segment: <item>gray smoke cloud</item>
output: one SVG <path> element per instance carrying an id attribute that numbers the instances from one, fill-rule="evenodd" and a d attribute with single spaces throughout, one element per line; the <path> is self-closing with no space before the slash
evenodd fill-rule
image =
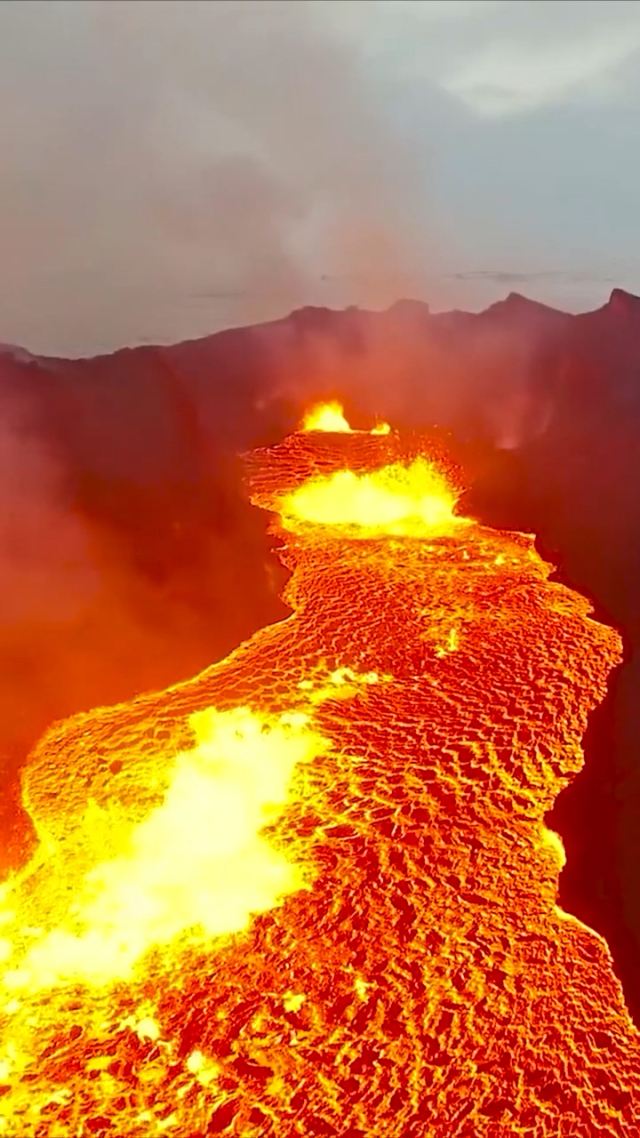
<path id="1" fill-rule="evenodd" d="M 405 295 L 425 299 L 434 307 L 485 307 L 515 283 L 537 299 L 575 310 L 604 302 L 612 282 L 638 291 L 640 265 L 628 233 L 634 232 L 638 175 L 637 114 L 640 103 L 640 7 L 635 0 L 547 0 L 531 3 L 494 0 L 163 0 L 5 0 L 0 9 L 0 340 L 54 353 L 87 354 L 144 341 L 168 342 L 207 334 L 223 327 L 272 319 L 304 304 L 383 306 Z"/>
<path id="2" fill-rule="evenodd" d="M 423 215 L 424 179 L 416 160 L 390 127 L 363 70 L 357 36 L 343 34 L 329 6 L 290 0 L 144 1 L 33 0 L 0 5 L 0 256 L 0 340 L 54 353 L 87 354 L 145 340 L 165 341 L 205 334 L 219 327 L 278 316 L 303 303 L 323 302 L 331 279 L 333 295 L 349 303 L 349 281 L 357 281 L 359 302 L 382 306 L 398 296 L 432 255 L 416 219 Z"/>

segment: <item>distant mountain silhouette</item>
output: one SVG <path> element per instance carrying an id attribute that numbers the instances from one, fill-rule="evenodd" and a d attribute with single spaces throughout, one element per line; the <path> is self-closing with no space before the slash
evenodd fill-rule
<path id="1" fill-rule="evenodd" d="M 378 416 L 405 430 L 436 427 L 451 432 L 450 444 L 470 474 L 465 509 L 489 524 L 537 533 L 539 549 L 557 565 L 560 577 L 593 599 L 597 616 L 621 629 L 627 657 L 587 732 L 587 768 L 560 799 L 550 821 L 564 836 L 569 860 L 561 878 L 562 905 L 607 936 L 632 1014 L 640 1021 L 640 479 L 640 299 L 615 288 L 607 304 L 593 312 L 570 316 L 515 293 L 481 313 L 432 313 L 421 301 L 401 300 L 384 313 L 306 308 L 276 322 L 167 347 L 140 347 L 93 359 L 70 360 L 39 357 L 12 346 L 0 347 L 0 669 L 0 746 L 6 764 L 5 866 L 19 862 L 31 840 L 17 806 L 19 769 L 30 746 L 52 719 L 184 679 L 221 657 L 258 627 L 286 614 L 278 595 L 283 581 L 270 549 L 263 516 L 247 504 L 239 453 L 290 432 L 312 400 L 339 396 L 353 424 L 367 426 Z"/>

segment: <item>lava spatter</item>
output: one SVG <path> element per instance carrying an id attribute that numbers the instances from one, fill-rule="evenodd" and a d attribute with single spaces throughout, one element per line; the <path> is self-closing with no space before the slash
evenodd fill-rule
<path id="1" fill-rule="evenodd" d="M 308 410 L 304 416 L 301 429 L 306 432 L 313 432 L 317 431 L 335 433 L 358 433 L 350 425 L 344 414 L 344 409 L 341 403 L 336 400 L 315 405 Z M 369 433 L 373 435 L 381 435 L 388 434 L 391 428 L 388 423 L 380 421 L 376 423 Z"/>
<path id="2" fill-rule="evenodd" d="M 0 1134 L 54 1138 L 112 1135 L 334 1136 L 341 1138 L 610 1138 L 635 1138 L 640 1128 L 640 1039 L 628 1016 L 605 941 L 556 906 L 562 842 L 544 826 L 544 815 L 583 762 L 580 744 L 588 712 L 603 695 L 608 672 L 620 659 L 619 636 L 590 618 L 588 602 L 555 582 L 527 536 L 494 532 L 455 514 L 459 474 L 425 440 L 315 427 L 251 458 L 252 500 L 272 513 L 282 561 L 293 571 L 285 593 L 293 615 L 259 633 L 190 683 L 54 725 L 31 755 L 23 795 L 41 842 L 31 862 L 5 886 L 0 907 L 4 976 L 0 990 Z"/>

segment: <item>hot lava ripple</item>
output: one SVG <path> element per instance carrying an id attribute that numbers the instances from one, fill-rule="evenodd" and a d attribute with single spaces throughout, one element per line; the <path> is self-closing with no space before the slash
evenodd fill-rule
<path id="1" fill-rule="evenodd" d="M 118 706 L 75 717 L 52 727 L 29 758 L 23 796 L 40 840 L 36 855 L 1 889 L 0 1135 L 67 1138 L 97 1135 L 335 1136 L 339 1138 L 597 1138 L 640 1134 L 640 1036 L 629 1019 L 605 941 L 556 905 L 563 844 L 543 823 L 559 792 L 580 769 L 587 712 L 603 697 L 608 673 L 621 657 L 618 634 L 590 619 L 586 600 L 553 582 L 530 537 L 491 531 L 454 513 L 459 476 L 432 444 L 388 431 L 354 432 L 333 412 L 275 447 L 250 457 L 252 501 L 273 514 L 282 562 L 293 571 L 285 593 L 293 615 L 264 630 L 191 682 Z"/>

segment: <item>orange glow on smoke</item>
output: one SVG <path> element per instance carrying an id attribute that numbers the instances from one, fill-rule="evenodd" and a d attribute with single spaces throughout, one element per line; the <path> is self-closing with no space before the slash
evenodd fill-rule
<path id="1" fill-rule="evenodd" d="M 455 515 L 457 477 L 431 443 L 375 433 L 312 429 L 252 457 L 250 468 L 253 502 L 271 513 L 291 575 L 285 594 L 293 615 L 257 633 L 224 660 L 187 683 L 54 725 L 29 758 L 22 793 L 40 842 L 32 860 L 2 886 L 0 903 L 0 1137 L 87 1138 L 91 1135 L 265 1138 L 330 1135 L 342 1138 L 596 1138 L 636 1138 L 640 1127 L 640 1046 L 602 939 L 556 906 L 563 843 L 543 822 L 558 793 L 579 770 L 587 712 L 603 697 L 607 673 L 621 659 L 618 634 L 590 619 L 587 601 L 554 582 L 529 536 L 492 531 Z"/>

